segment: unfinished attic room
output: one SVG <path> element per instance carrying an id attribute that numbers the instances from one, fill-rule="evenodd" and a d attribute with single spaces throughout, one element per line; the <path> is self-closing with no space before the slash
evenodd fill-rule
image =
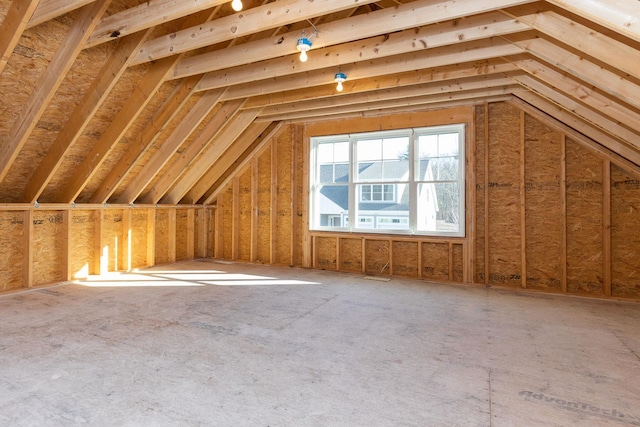
<path id="1" fill-rule="evenodd" d="M 0 0 L 0 426 L 490 426 L 640 426 L 640 0 Z"/>

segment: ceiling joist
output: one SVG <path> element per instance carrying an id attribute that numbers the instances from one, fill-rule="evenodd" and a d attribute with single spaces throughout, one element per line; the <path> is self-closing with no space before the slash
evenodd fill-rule
<path id="1" fill-rule="evenodd" d="M 140 50 L 133 63 L 138 64 L 155 60 L 226 41 L 258 32 L 313 18 L 322 15 L 373 2 L 375 0 L 355 0 L 348 2 L 341 0 L 318 0 L 301 4 L 296 0 L 282 0 L 250 9 L 240 14 L 235 14 L 218 19 L 210 23 L 188 28 L 169 35 L 157 38 L 146 43 Z"/>
<path id="2" fill-rule="evenodd" d="M 310 54 L 311 59 L 325 54 L 326 50 L 316 50 L 349 42 L 355 39 L 360 40 L 372 38 L 373 46 L 369 48 L 381 52 L 378 57 L 391 55 L 444 45 L 453 38 L 456 42 L 494 35 L 523 31 L 530 28 L 527 25 L 504 19 L 498 13 L 476 16 L 499 8 L 524 3 L 520 1 L 480 2 L 472 0 L 448 1 L 437 4 L 427 0 L 421 0 L 391 9 L 385 9 L 317 26 L 317 37 L 312 38 L 313 48 Z M 281 35 L 229 48 L 182 59 L 175 69 L 174 78 L 226 69 L 248 64 L 254 67 L 257 62 L 294 54 L 297 54 L 296 41 L 301 35 L 301 31 L 293 31 Z M 391 54 L 394 44 L 401 44 L 401 50 Z M 368 47 L 364 45 L 360 46 L 356 45 L 356 50 L 365 51 Z M 306 28 L 307 36 L 313 35 L 313 28 Z M 404 30 L 410 30 L 401 35 L 393 34 Z M 442 22 L 434 28 L 425 26 Z M 382 42 L 374 37 L 383 35 Z M 355 61 L 361 61 L 365 58 L 356 57 Z M 457 20 L 465 16 L 465 20 Z"/>

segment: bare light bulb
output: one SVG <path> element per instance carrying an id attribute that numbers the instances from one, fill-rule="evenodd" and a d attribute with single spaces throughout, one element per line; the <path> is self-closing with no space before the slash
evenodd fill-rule
<path id="1" fill-rule="evenodd" d="M 243 7 L 242 1 L 240 0 L 233 0 L 231 4 L 232 7 L 234 11 L 241 11 Z"/>
<path id="2" fill-rule="evenodd" d="M 346 81 L 347 77 L 345 74 L 339 71 L 339 72 L 335 74 L 334 80 L 337 84 L 336 90 L 340 93 L 343 89 L 343 82 Z"/>
<path id="3" fill-rule="evenodd" d="M 308 56 L 306 52 L 306 50 L 301 50 L 300 57 L 301 58 L 299 58 L 301 62 L 306 62 L 308 58 Z"/>

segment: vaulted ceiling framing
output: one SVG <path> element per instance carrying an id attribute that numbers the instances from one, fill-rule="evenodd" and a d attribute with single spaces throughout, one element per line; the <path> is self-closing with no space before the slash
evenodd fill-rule
<path id="1" fill-rule="evenodd" d="M 0 0 L 0 203 L 205 203 L 224 179 L 226 171 L 248 150 L 256 149 L 265 138 L 281 130 L 283 123 L 316 121 L 349 116 L 364 116 L 508 99 L 546 117 L 637 170 L 640 163 L 640 5 L 637 0 L 532 1 L 520 0 L 276 0 L 245 0 L 245 10 L 236 14 L 224 0 L 92 0 Z M 314 37 L 308 61 L 301 64 L 294 44 L 303 32 Z M 336 92 L 333 77 L 338 68 L 348 76 L 343 93 Z"/>

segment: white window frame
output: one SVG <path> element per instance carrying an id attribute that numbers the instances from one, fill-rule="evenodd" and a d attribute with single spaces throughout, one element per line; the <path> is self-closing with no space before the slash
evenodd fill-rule
<path id="1" fill-rule="evenodd" d="M 359 199 L 360 203 L 396 203 L 396 184 L 385 184 L 369 183 L 365 183 L 360 185 L 360 192 Z M 382 186 L 382 192 L 380 193 L 383 199 L 377 200 L 373 199 L 373 186 L 377 185 Z M 371 200 L 363 200 L 363 190 L 365 186 L 371 187 L 371 196 L 372 196 Z M 384 200 L 385 190 L 385 186 L 391 187 L 392 191 L 392 200 Z"/>
<path id="2" fill-rule="evenodd" d="M 409 234 L 437 236 L 464 237 L 466 229 L 465 218 L 465 150 L 466 140 L 464 123 L 438 126 L 338 135 L 311 137 L 309 185 L 309 226 L 311 230 L 365 233 L 401 234 Z M 318 145 L 324 143 L 349 141 L 349 152 L 350 172 L 347 186 L 349 195 L 348 214 L 342 227 L 320 226 L 319 193 L 316 189 L 324 185 L 345 185 L 345 183 L 321 184 L 319 175 L 320 171 L 318 160 L 316 156 Z M 392 180 L 374 181 L 356 181 L 358 164 L 356 157 L 356 145 L 359 140 L 380 138 L 385 139 L 398 137 L 409 136 L 409 182 L 401 181 L 397 183 Z M 458 231 L 422 230 L 417 228 L 418 194 L 418 185 L 431 183 L 457 183 L 459 193 L 458 208 Z M 458 171 L 457 180 L 442 181 L 426 181 L 417 179 L 416 175 L 419 165 L 418 140 L 421 135 L 445 134 L 457 132 L 459 136 L 458 149 Z M 409 229 L 378 228 L 364 228 L 358 219 L 363 216 L 372 216 L 366 211 L 357 212 L 357 204 L 362 203 L 396 203 L 399 197 L 397 184 L 409 185 Z M 394 201 L 363 201 L 361 192 L 357 188 L 363 185 L 380 185 L 394 185 Z M 375 227 L 378 221 L 373 221 Z"/>

